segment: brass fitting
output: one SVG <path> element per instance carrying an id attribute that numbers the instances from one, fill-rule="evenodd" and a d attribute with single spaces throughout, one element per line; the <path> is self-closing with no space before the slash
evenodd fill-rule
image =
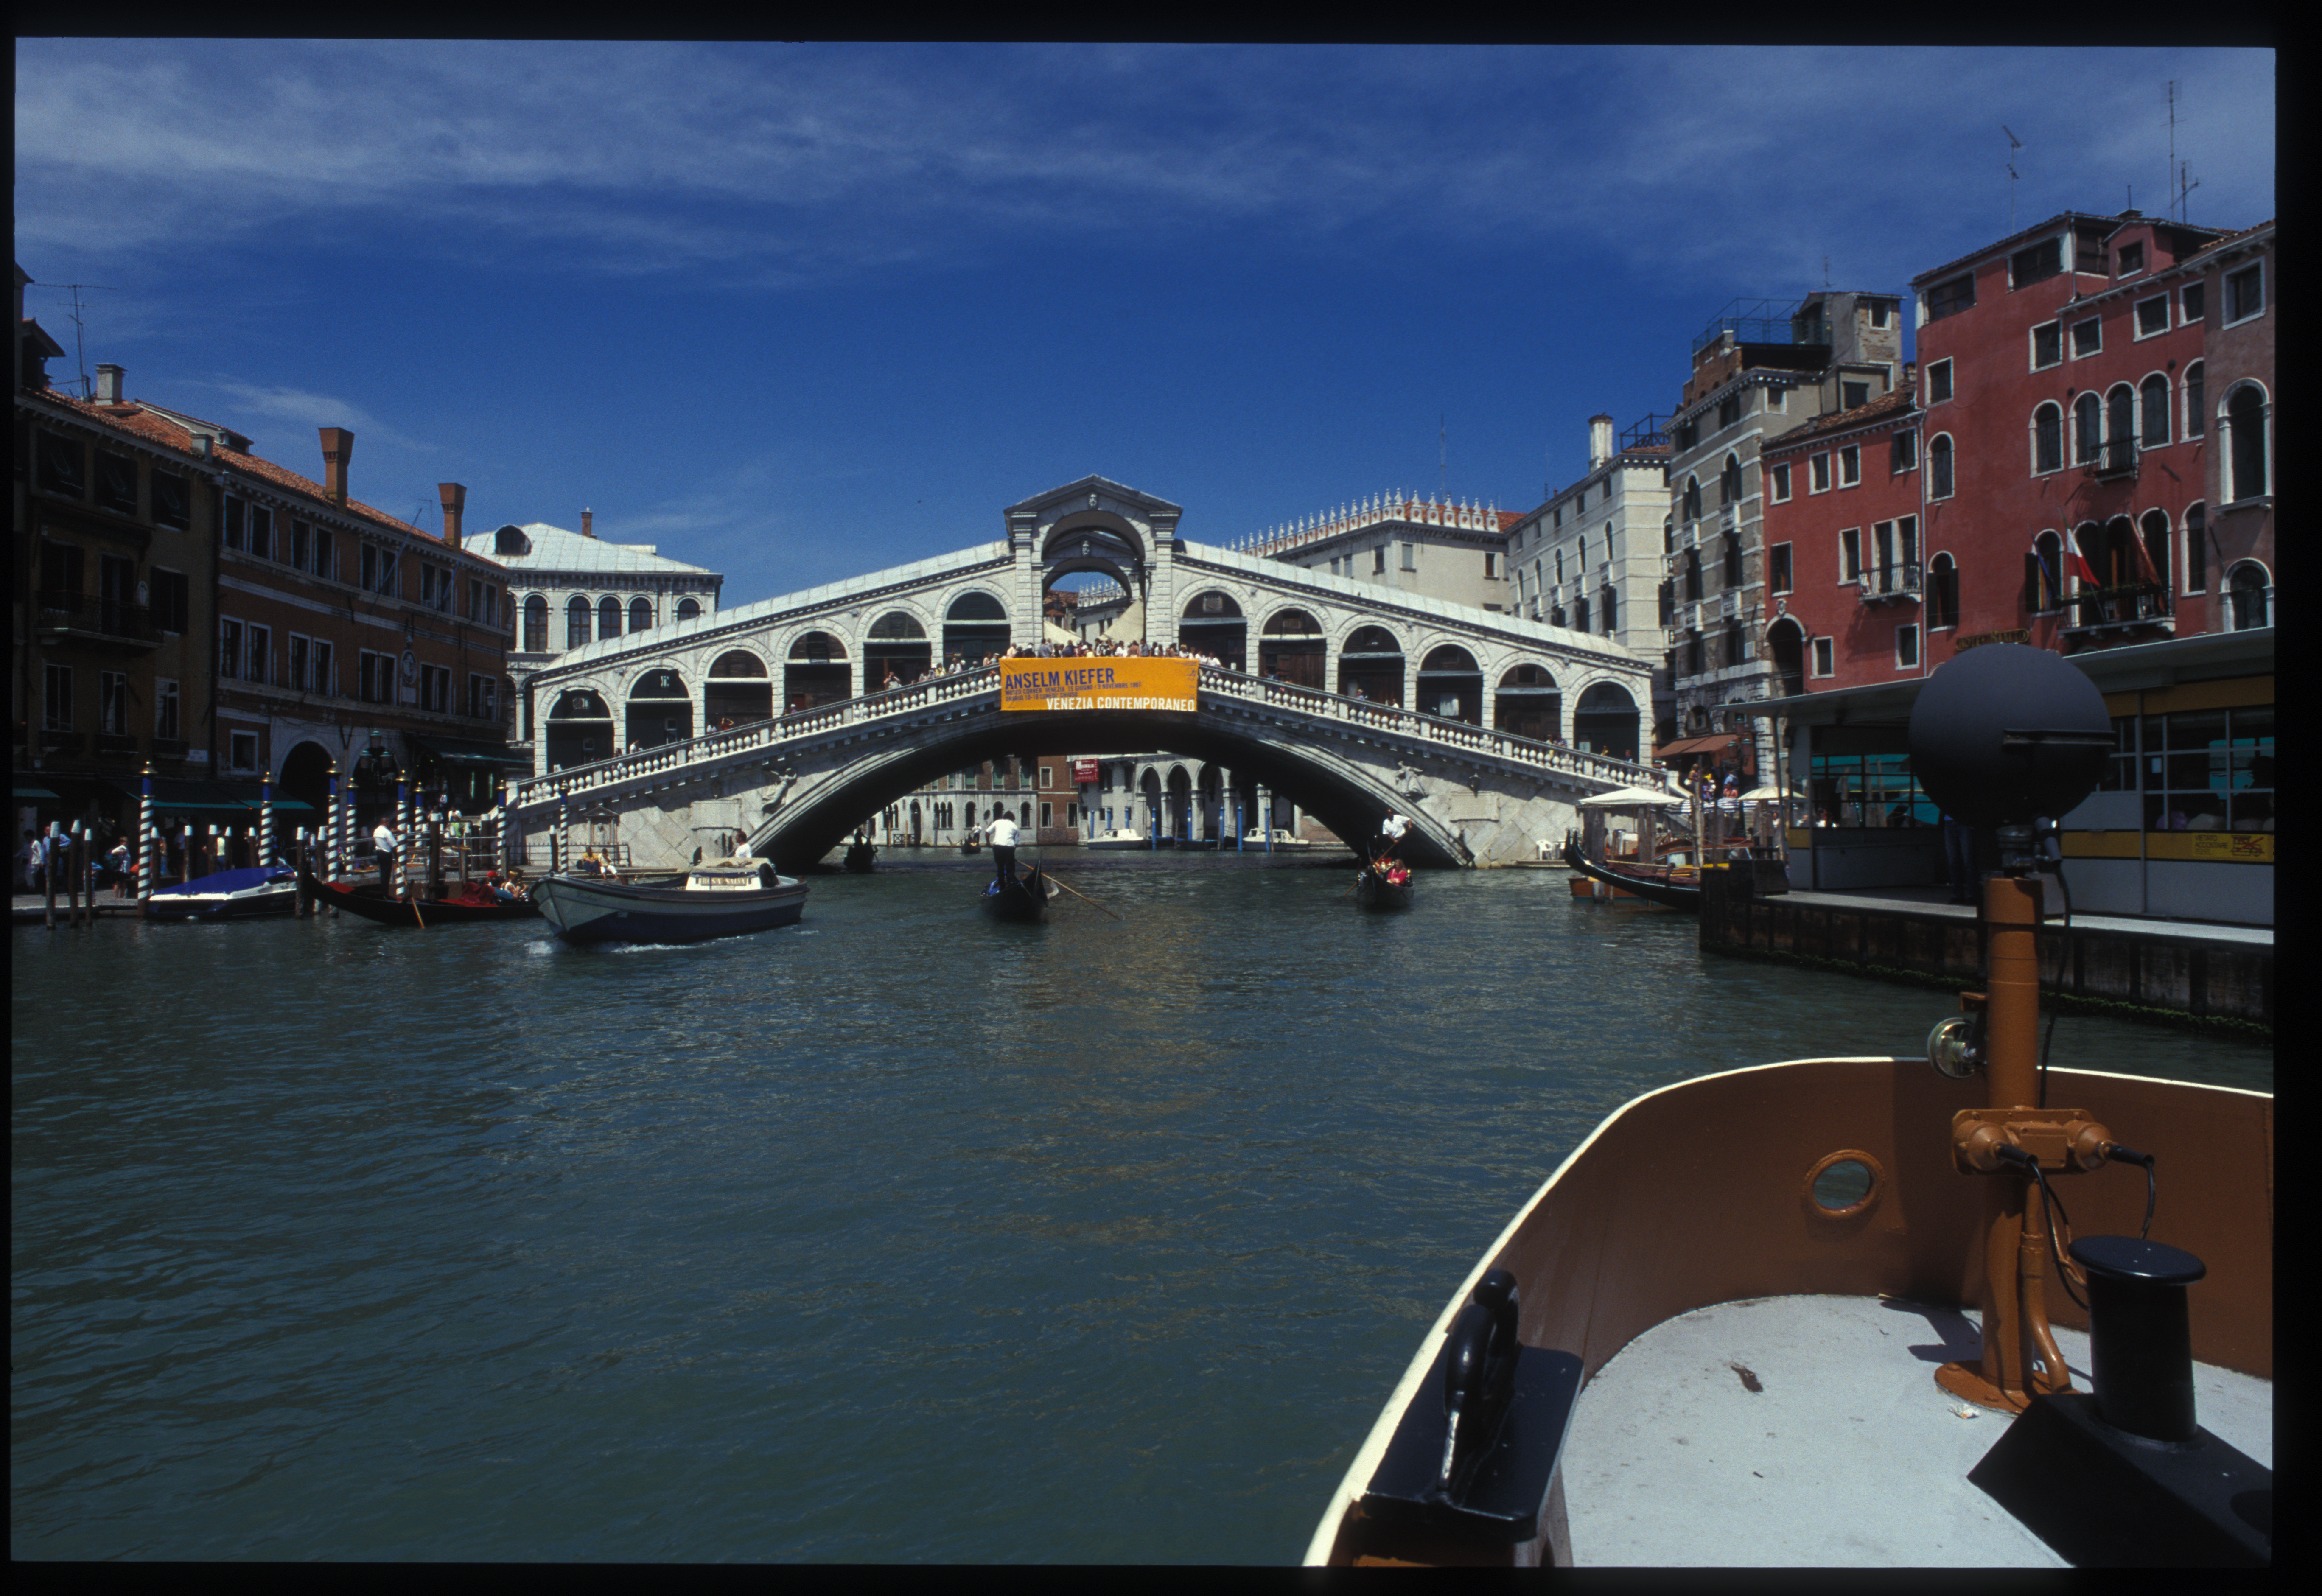
<path id="1" fill-rule="evenodd" d="M 2041 1170 L 2050 1174 L 2087 1172 L 2102 1166 L 2110 1133 L 2083 1109 L 1971 1108 L 1957 1111 L 1952 1120 L 1952 1151 L 1955 1166 L 1962 1172 L 1997 1172 L 2016 1167 L 1997 1150 L 2004 1145 L 2017 1148 L 2035 1158 Z"/>

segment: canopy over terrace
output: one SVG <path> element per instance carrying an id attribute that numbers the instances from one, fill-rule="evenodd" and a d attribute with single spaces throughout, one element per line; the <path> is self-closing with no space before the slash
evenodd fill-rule
<path id="1" fill-rule="evenodd" d="M 1682 807 L 1687 800 L 1679 795 L 1637 787 L 1626 787 L 1583 799 L 1578 807 L 1585 808 L 1625 808 L 1641 807 Z"/>

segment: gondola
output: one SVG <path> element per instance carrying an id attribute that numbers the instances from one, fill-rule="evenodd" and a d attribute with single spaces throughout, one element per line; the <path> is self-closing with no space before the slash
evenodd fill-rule
<path id="1" fill-rule="evenodd" d="M 343 880 L 325 882 L 309 872 L 301 872 L 298 879 L 300 889 L 317 905 L 329 905 L 362 918 L 387 926 L 427 928 L 445 926 L 534 919 L 541 917 L 540 905 L 528 900 L 516 903 L 486 902 L 462 898 L 413 901 L 389 897 L 379 884 Z"/>
<path id="2" fill-rule="evenodd" d="M 843 858 L 844 869 L 852 873 L 872 873 L 877 851 L 876 847 L 865 841 L 857 840 L 848 847 Z"/>
<path id="3" fill-rule="evenodd" d="M 669 883 L 647 886 L 608 877 L 551 876 L 534 889 L 543 912 L 559 936 L 574 943 L 686 944 L 795 924 L 801 916 L 808 889 L 797 879 L 777 875 L 771 862 L 730 859 L 698 865 Z"/>
<path id="4" fill-rule="evenodd" d="M 1388 910 L 1408 908 L 1412 901 L 1412 887 L 1408 866 L 1403 867 L 1402 880 L 1390 879 L 1382 862 L 1373 861 L 1358 874 L 1355 889 L 1357 905 L 1364 909 Z"/>
<path id="5" fill-rule="evenodd" d="M 981 899 L 982 907 L 996 918 L 1035 923 L 1044 918 L 1050 900 L 1060 894 L 1060 888 L 1047 880 L 1036 863 L 1019 880 L 1004 882 L 997 878 L 987 883 Z"/>
<path id="6" fill-rule="evenodd" d="M 1697 872 L 1669 866 L 1647 866 L 1598 863 L 1589 861 L 1576 841 L 1568 841 L 1564 853 L 1565 862 L 1574 871 L 1646 900 L 1689 912 L 1699 913 L 1701 899 Z"/>
<path id="7" fill-rule="evenodd" d="M 149 919 L 170 921 L 233 919 L 290 914 L 295 907 L 297 886 L 295 872 L 285 866 L 265 866 L 224 871 L 152 892 L 143 909 Z"/>

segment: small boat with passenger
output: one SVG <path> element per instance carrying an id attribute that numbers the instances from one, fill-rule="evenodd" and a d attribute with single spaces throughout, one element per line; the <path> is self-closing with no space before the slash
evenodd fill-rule
<path id="1" fill-rule="evenodd" d="M 297 879 L 296 871 L 285 865 L 232 869 L 153 891 L 146 901 L 145 915 L 150 919 L 173 921 L 237 919 L 292 913 L 297 902 Z"/>
<path id="2" fill-rule="evenodd" d="M 801 916 L 808 889 L 800 880 L 778 875 L 770 862 L 731 858 L 696 865 L 676 880 L 650 885 L 624 881 L 617 876 L 554 875 L 541 881 L 533 890 L 541 910 L 559 936 L 574 943 L 608 942 L 685 944 L 795 924 Z"/>
<path id="3" fill-rule="evenodd" d="M 300 873 L 299 885 L 312 901 L 385 926 L 426 929 L 441 926 L 505 922 L 539 918 L 543 912 L 541 906 L 521 891 L 502 892 L 483 881 L 453 884 L 442 897 L 422 899 L 405 898 L 391 894 L 376 882 L 343 880 L 325 882 L 310 873 Z"/>
<path id="4" fill-rule="evenodd" d="M 1057 884 L 1048 880 L 1037 863 L 1025 867 L 1024 872 L 1010 881 L 996 878 L 986 884 L 980 900 L 982 907 L 996 918 L 1035 923 L 1045 917 L 1050 901 L 1062 892 Z"/>
<path id="5" fill-rule="evenodd" d="M 1403 861 L 1389 857 L 1367 862 L 1357 876 L 1354 890 L 1357 904 L 1364 909 L 1388 910 L 1409 908 L 1412 901 L 1412 870 Z"/>

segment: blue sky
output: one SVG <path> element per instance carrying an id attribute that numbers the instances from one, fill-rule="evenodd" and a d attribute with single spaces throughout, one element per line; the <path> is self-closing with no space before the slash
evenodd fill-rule
<path id="1" fill-rule="evenodd" d="M 1725 301 L 1834 287 L 1885 289 L 2007 233 L 2012 127 L 2016 217 L 2169 205 L 2168 81 L 2179 83 L 2177 150 L 2198 180 L 2190 220 L 2239 227 L 2274 214 L 2275 58 L 2268 50 L 544 44 L 20 40 L 16 64 L 16 248 L 32 314 L 71 351 L 65 283 L 85 282 L 87 361 L 123 364 L 129 394 L 235 425 L 267 456 L 319 477 L 318 426 L 352 427 L 356 497 L 434 528 L 437 481 L 467 483 L 470 528 L 595 514 L 598 533 L 725 571 L 732 604 L 999 537 L 1004 505 L 1094 471 L 1184 504 L 1186 536 L 1222 542 L 1376 491 L 1435 491 L 1522 510 L 1584 470 L 1586 417 L 1668 412 L 1687 373 L 1691 336 Z"/>

